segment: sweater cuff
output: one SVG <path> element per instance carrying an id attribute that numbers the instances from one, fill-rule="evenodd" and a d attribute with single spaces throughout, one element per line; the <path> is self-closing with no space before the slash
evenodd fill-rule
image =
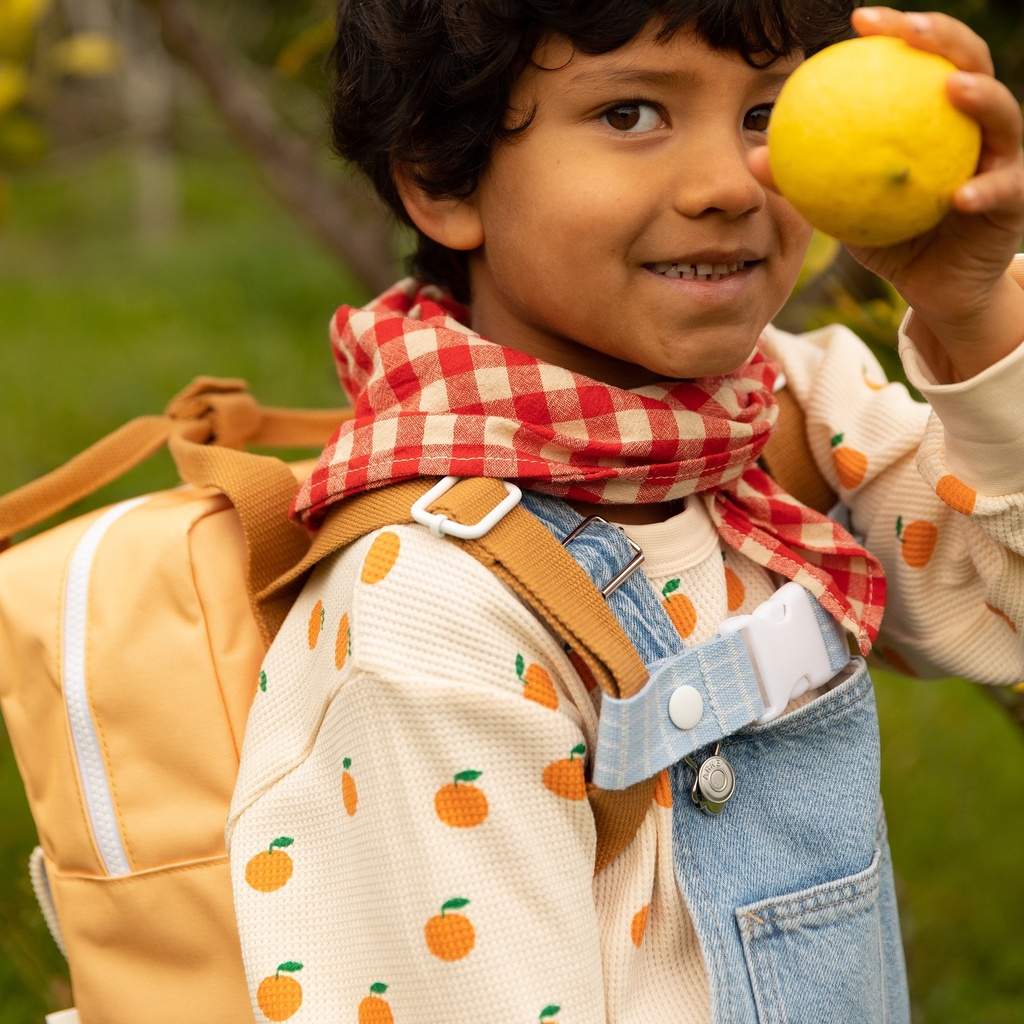
<path id="1" fill-rule="evenodd" d="M 909 381 L 927 400 L 943 425 L 945 436 L 945 462 L 951 473 L 980 492 L 994 497 L 1024 490 L 1024 435 L 1021 396 L 1024 392 L 1024 343 L 1001 360 L 968 380 L 952 384 L 939 384 L 914 345 L 915 314 L 909 310 L 900 328 L 899 350 Z M 1024 255 L 1017 255 L 1008 270 L 1016 282 L 1024 289 Z"/>

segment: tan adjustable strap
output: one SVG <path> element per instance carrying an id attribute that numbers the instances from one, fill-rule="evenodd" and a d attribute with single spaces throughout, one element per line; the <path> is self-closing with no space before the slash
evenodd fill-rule
<path id="1" fill-rule="evenodd" d="M 299 485 L 293 473 L 280 459 L 234 450 L 246 444 L 282 447 L 321 447 L 347 415 L 346 410 L 293 410 L 261 407 L 247 391 L 244 380 L 199 377 L 171 401 L 164 416 L 143 417 L 124 425 L 53 472 L 0 498 L 0 549 L 17 533 L 48 519 L 132 469 L 166 445 L 174 457 L 183 480 L 194 485 L 214 487 L 227 495 L 239 513 L 247 545 L 247 585 L 264 641 L 269 644 L 281 617 L 276 608 L 268 620 L 254 596 L 301 557 L 310 544 L 305 532 L 288 522 L 287 511 Z"/>
<path id="2" fill-rule="evenodd" d="M 637 652 L 588 576 L 546 527 L 521 506 L 517 506 L 479 540 L 456 542 L 502 579 L 584 659 L 605 694 L 624 699 L 641 690 L 649 675 Z M 259 597 L 289 606 L 306 573 L 321 560 L 373 530 L 412 521 L 411 505 L 436 483 L 435 479 L 419 479 L 360 494 L 344 501 L 328 514 L 305 558 Z M 589 795 L 597 829 L 596 873 L 612 861 L 631 840 L 648 812 L 655 784 L 653 777 L 623 791 L 605 791 L 590 786 Z M 458 523 L 477 523 L 506 496 L 501 481 L 486 479 L 464 479 L 431 505 L 431 511 L 443 513 Z"/>
<path id="3" fill-rule="evenodd" d="M 762 453 L 761 459 L 770 475 L 785 490 L 804 504 L 825 514 L 836 505 L 838 497 L 813 460 L 806 436 L 806 420 L 803 410 L 788 388 L 783 388 L 774 395 L 779 405 L 778 420 L 769 440 Z"/>

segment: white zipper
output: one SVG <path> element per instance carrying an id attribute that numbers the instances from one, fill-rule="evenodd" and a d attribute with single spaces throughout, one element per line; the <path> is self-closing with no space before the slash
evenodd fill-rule
<path id="1" fill-rule="evenodd" d="M 98 547 L 106 533 L 116 521 L 148 498 L 143 497 L 123 502 L 110 508 L 91 525 L 79 542 L 71 557 L 65 589 L 63 646 L 63 673 L 64 693 L 87 814 L 101 858 L 108 875 L 115 877 L 128 875 L 131 871 L 118 826 L 109 780 L 95 724 L 89 704 L 86 670 L 86 638 L 89 589 L 92 569 Z"/>

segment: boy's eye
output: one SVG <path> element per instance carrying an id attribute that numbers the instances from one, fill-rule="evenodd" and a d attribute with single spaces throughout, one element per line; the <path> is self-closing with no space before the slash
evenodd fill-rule
<path id="1" fill-rule="evenodd" d="M 660 114 L 654 106 L 648 103 L 636 102 L 616 104 L 604 112 L 601 119 L 612 128 L 617 131 L 633 133 L 640 133 L 650 131 L 658 127 L 662 121 Z"/>
<path id="2" fill-rule="evenodd" d="M 773 104 L 765 104 L 767 105 L 758 106 L 747 112 L 744 118 L 743 127 L 747 130 L 758 132 L 766 132 L 768 127 L 773 106 Z"/>

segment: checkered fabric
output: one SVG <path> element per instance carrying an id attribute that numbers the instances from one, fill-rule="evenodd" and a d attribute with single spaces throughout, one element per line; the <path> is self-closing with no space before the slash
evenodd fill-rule
<path id="1" fill-rule="evenodd" d="M 865 654 L 877 634 L 886 598 L 882 566 L 841 527 L 783 492 L 755 463 L 778 416 L 772 389 L 778 370 L 760 351 L 731 376 L 659 383 L 631 390 L 619 389 L 483 339 L 465 325 L 469 314 L 438 290 L 408 278 L 365 308 L 341 307 L 332 322 L 332 342 L 341 380 L 354 405 L 354 416 L 339 429 L 296 499 L 294 515 L 314 529 L 329 506 L 348 495 L 415 477 L 482 476 L 511 480 L 529 488 L 572 500 L 612 504 L 655 503 L 697 494 L 705 501 L 724 540 L 757 563 L 803 585 L 854 635 Z"/>

